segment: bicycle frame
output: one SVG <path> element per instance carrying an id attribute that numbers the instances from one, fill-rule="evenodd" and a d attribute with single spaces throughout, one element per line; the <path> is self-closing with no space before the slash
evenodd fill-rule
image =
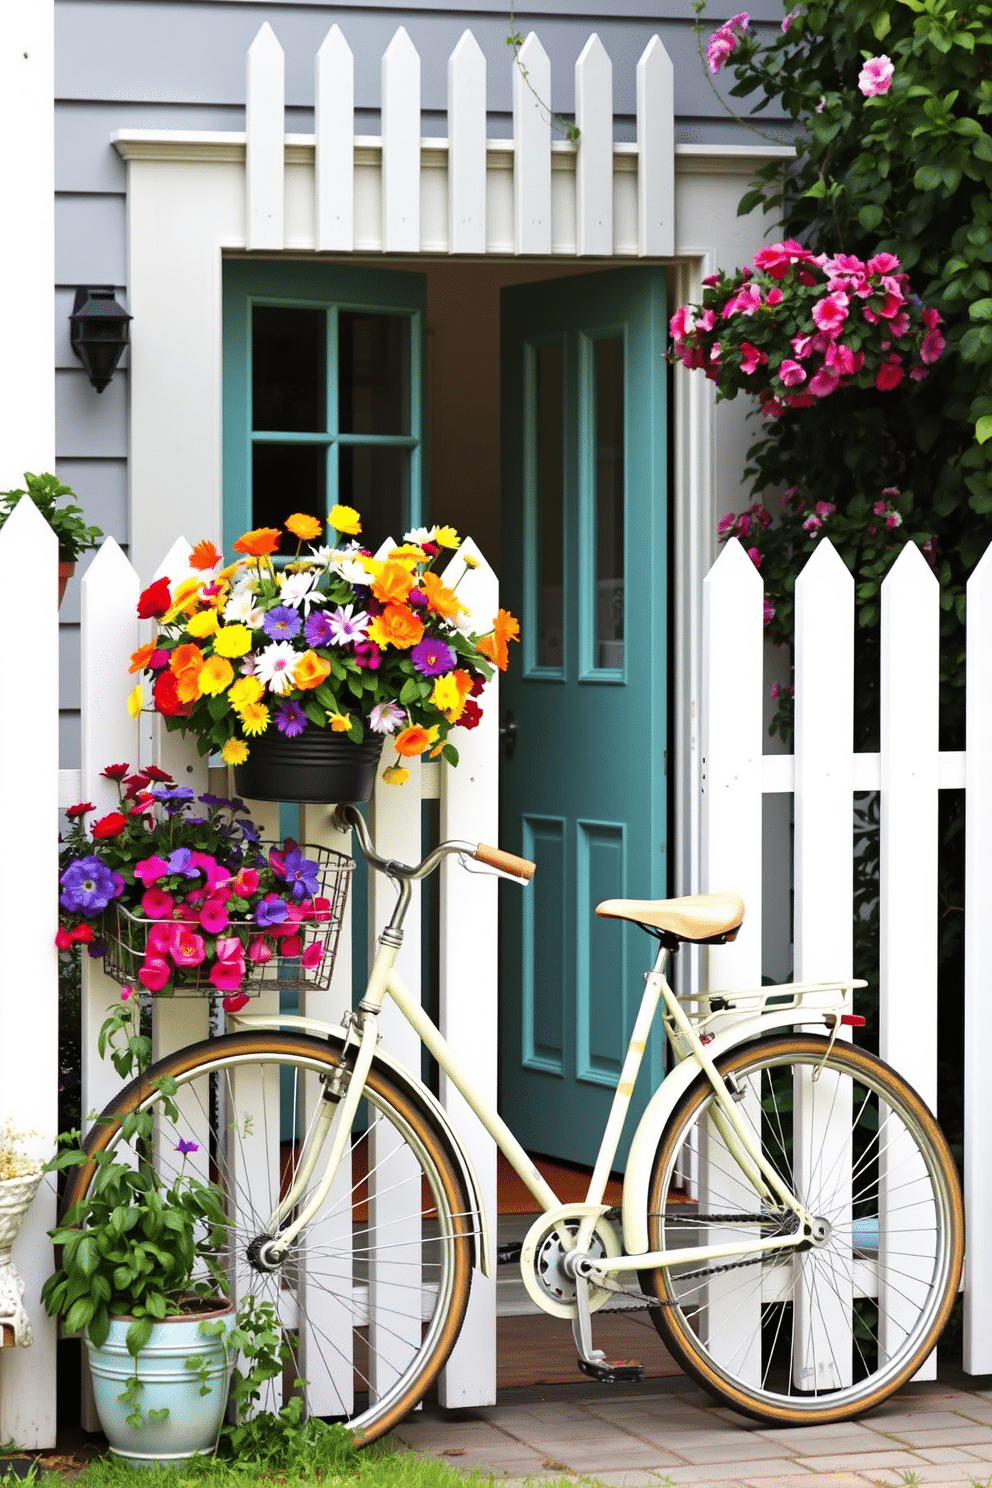
<path id="1" fill-rule="evenodd" d="M 751 1005 L 752 1016 L 725 1027 L 706 1044 L 664 976 L 668 950 L 662 946 L 649 973 L 585 1200 L 582 1204 L 563 1206 L 503 1119 L 475 1090 L 443 1035 L 394 970 L 400 937 L 386 933 L 380 941 L 369 981 L 353 1021 L 345 1028 L 291 1015 L 239 1015 L 237 1022 L 253 1027 L 289 1026 L 325 1035 L 336 1031 L 356 1053 L 336 1102 L 322 1102 L 292 1186 L 270 1218 L 270 1234 L 298 1204 L 330 1138 L 324 1175 L 297 1217 L 272 1241 L 274 1254 L 283 1254 L 323 1205 L 342 1157 L 375 1053 L 378 1013 L 388 995 L 467 1103 L 550 1220 L 562 1219 L 562 1247 L 586 1251 L 597 1223 L 608 1209 L 603 1200 L 652 1024 L 662 1002 L 665 1028 L 678 1061 L 647 1106 L 633 1138 L 624 1186 L 623 1229 L 626 1255 L 598 1260 L 596 1270 L 608 1274 L 729 1259 L 739 1255 L 796 1248 L 807 1238 L 812 1217 L 769 1163 L 716 1068 L 716 1060 L 730 1047 L 777 1027 L 822 1020 L 836 1037 L 853 988 L 865 983 L 786 984 L 732 995 L 698 1021 L 705 1024 L 727 1022 Z M 714 1118 L 729 1151 L 761 1201 L 794 1214 L 797 1222 L 792 1233 L 756 1239 L 752 1230 L 740 1241 L 659 1251 L 647 1251 L 646 1211 L 650 1165 L 664 1126 L 678 1099 L 701 1073 L 711 1082 L 717 1108 Z M 579 1221 L 577 1234 L 564 1229 L 565 1214 Z M 472 1165 L 462 1150 L 462 1160 L 470 1172 Z"/>

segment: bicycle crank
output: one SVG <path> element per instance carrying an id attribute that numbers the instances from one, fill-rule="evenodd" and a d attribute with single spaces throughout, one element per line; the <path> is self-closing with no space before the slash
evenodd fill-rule
<path id="1" fill-rule="evenodd" d="M 565 1205 L 541 1216 L 528 1232 L 520 1251 L 521 1276 L 528 1294 L 539 1307 L 550 1315 L 571 1320 L 578 1316 L 576 1279 L 566 1265 L 565 1258 L 574 1248 L 574 1239 L 583 1218 L 596 1217 L 597 1221 L 587 1254 L 590 1261 L 607 1260 L 621 1256 L 622 1248 L 618 1234 L 606 1218 L 607 1206 Z M 591 1284 L 587 1287 L 590 1311 L 597 1311 L 609 1298 L 612 1290 Z"/>

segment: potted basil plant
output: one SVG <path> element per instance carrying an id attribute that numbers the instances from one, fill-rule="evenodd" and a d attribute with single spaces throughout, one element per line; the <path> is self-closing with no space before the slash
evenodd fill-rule
<path id="1" fill-rule="evenodd" d="M 77 503 L 74 490 L 50 473 L 36 475 L 25 471 L 26 488 L 0 492 L 0 528 L 9 517 L 20 499 L 28 495 L 57 536 L 58 544 L 59 574 L 58 603 L 62 602 L 67 584 L 82 553 L 96 547 L 105 535 L 98 527 L 86 525 L 82 508 Z"/>

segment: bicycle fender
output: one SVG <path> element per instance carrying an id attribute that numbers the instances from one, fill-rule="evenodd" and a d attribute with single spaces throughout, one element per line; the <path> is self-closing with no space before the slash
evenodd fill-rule
<path id="1" fill-rule="evenodd" d="M 448 1115 L 438 1099 L 406 1065 L 378 1047 L 372 1061 L 387 1070 L 394 1081 L 414 1105 L 419 1105 L 440 1127 L 459 1172 L 470 1201 L 474 1243 L 474 1263 L 486 1278 L 493 1274 L 492 1247 L 480 1183 L 474 1165 Z M 309 1034 L 322 1040 L 336 1037 L 345 1040 L 348 1031 L 342 1026 L 294 1014 L 237 1014 L 237 1023 L 247 1025 L 250 1029 L 281 1028 Z"/>
<path id="2" fill-rule="evenodd" d="M 692 1058 L 688 1058 L 668 1073 L 646 1106 L 632 1139 L 624 1178 L 622 1204 L 622 1229 L 625 1253 L 630 1256 L 648 1251 L 647 1215 L 649 1186 L 655 1155 L 668 1122 L 677 1104 L 701 1073 L 700 1068 Z M 706 1047 L 707 1054 L 715 1060 L 731 1049 L 749 1041 L 762 1039 L 771 1032 L 796 1025 L 800 1021 L 806 1024 L 813 1022 L 808 1011 L 802 1019 L 797 1018 L 797 1008 L 790 1008 L 777 1015 L 768 1009 L 759 1017 L 743 1020 L 715 1036 Z"/>

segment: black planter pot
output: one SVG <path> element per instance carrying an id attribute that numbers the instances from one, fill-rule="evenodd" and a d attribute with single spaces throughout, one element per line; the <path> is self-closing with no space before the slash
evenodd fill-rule
<path id="1" fill-rule="evenodd" d="M 373 735 L 357 745 L 345 736 L 331 731 L 308 728 L 300 736 L 290 739 L 273 728 L 249 742 L 249 757 L 245 763 L 234 768 L 235 788 L 239 796 L 260 800 L 326 804 L 367 801 L 371 797 L 382 747 L 382 739 Z"/>

